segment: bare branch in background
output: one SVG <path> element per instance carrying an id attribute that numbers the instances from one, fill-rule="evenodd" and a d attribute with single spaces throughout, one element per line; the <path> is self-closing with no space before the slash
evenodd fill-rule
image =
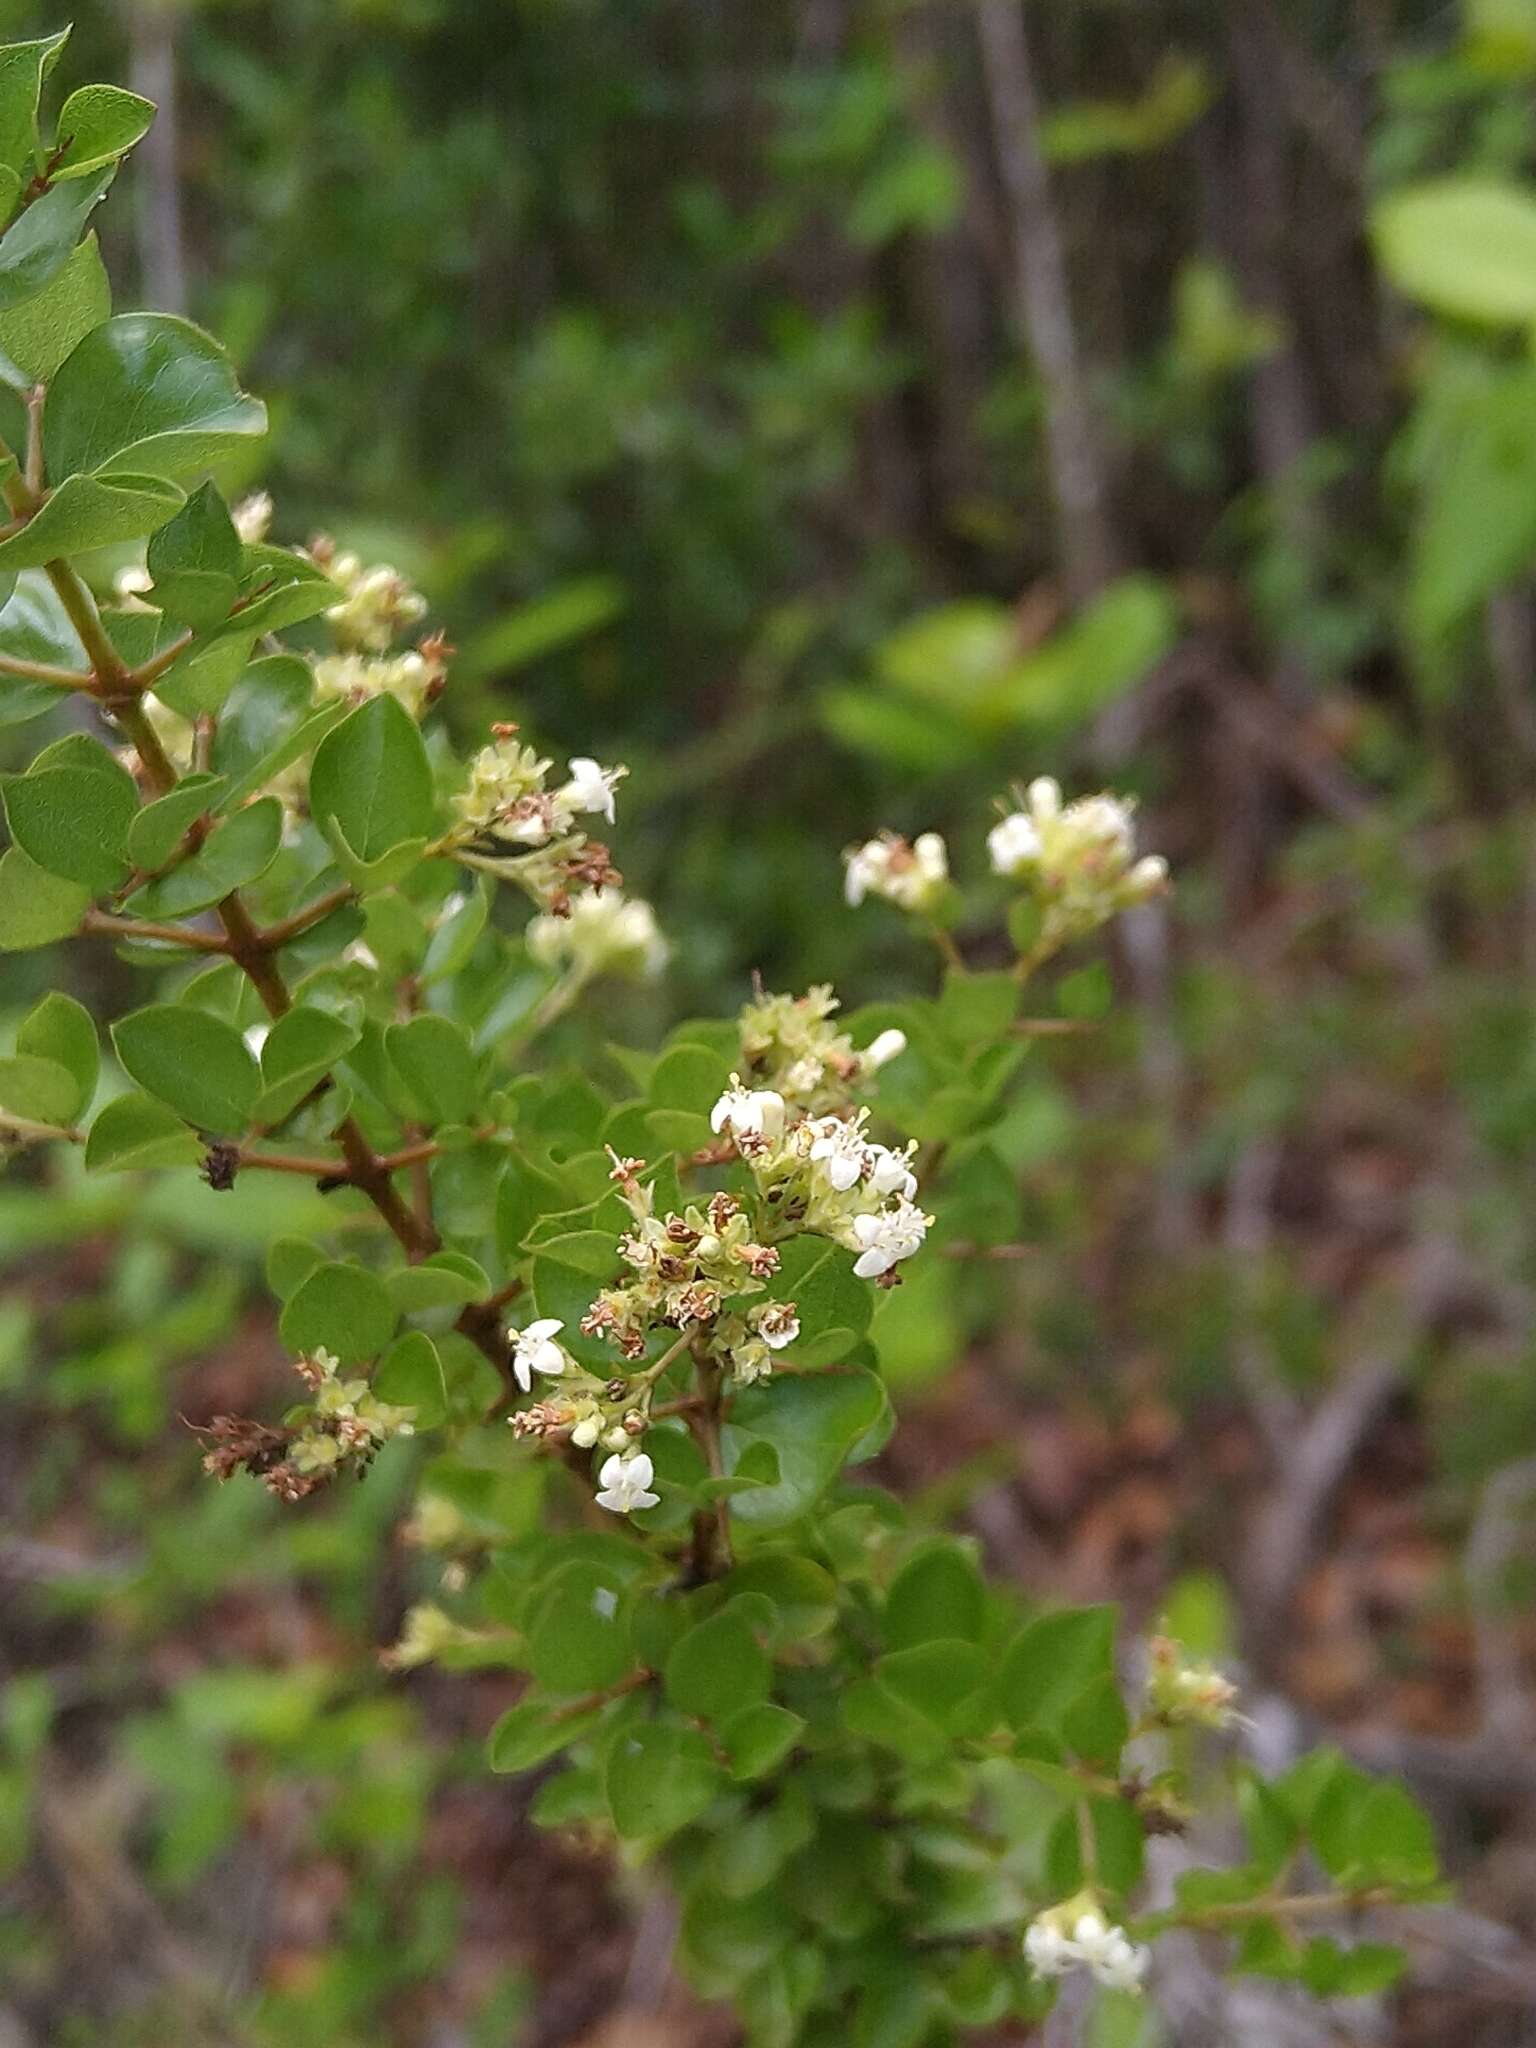
<path id="1" fill-rule="evenodd" d="M 1072 311 L 1062 233 L 1039 140 L 1040 105 L 1020 0 L 977 0 L 976 12 L 997 165 L 1007 205 L 1018 319 L 1043 387 L 1048 460 L 1066 583 L 1075 600 L 1090 597 L 1115 576 L 1118 552 L 1113 532 L 1107 480 Z"/>

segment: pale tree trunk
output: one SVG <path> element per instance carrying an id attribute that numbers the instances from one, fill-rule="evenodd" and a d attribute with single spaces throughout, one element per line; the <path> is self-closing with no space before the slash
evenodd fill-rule
<path id="1" fill-rule="evenodd" d="M 1063 239 L 1039 138 L 1040 105 L 1020 0 L 976 0 L 976 14 L 998 171 L 1006 203 L 1017 316 L 1043 389 L 1047 454 L 1065 581 L 1074 600 L 1089 598 L 1115 576 L 1118 555 L 1111 522 L 1108 484 L 1071 307 Z"/>
<path id="2" fill-rule="evenodd" d="M 176 42 L 177 0 L 137 0 L 129 16 L 131 46 L 130 75 L 133 89 L 156 104 L 158 111 L 154 124 L 138 152 L 140 200 L 137 229 L 141 282 L 145 301 L 167 311 L 185 313 L 188 299 L 179 176 Z"/>

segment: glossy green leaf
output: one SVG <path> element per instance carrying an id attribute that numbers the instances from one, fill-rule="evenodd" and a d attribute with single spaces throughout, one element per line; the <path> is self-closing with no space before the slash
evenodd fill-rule
<path id="1" fill-rule="evenodd" d="M 747 1708 L 724 1722 L 719 1731 L 720 1740 L 729 1758 L 732 1778 L 748 1781 L 769 1773 L 789 1754 L 806 1725 L 802 1717 L 775 1703 L 767 1702 Z"/>
<path id="2" fill-rule="evenodd" d="M 762 1529 L 784 1527 L 809 1509 L 837 1474 L 854 1444 L 879 1419 L 885 1408 L 885 1390 L 871 1373 L 852 1372 L 785 1377 L 745 1390 L 736 1398 L 724 1436 L 725 1469 L 729 1475 L 753 1441 L 768 1441 L 779 1459 L 780 1484 L 747 1491 L 733 1501 L 734 1518 Z"/>
<path id="3" fill-rule="evenodd" d="M 389 1027 L 385 1035 L 389 1055 L 429 1124 L 473 1122 L 478 1114 L 480 1094 L 477 1065 L 466 1030 L 447 1018 L 433 1014 L 423 1014 Z"/>
<path id="4" fill-rule="evenodd" d="M 322 829 L 334 822 L 353 855 L 365 863 L 375 862 L 405 842 L 432 834 L 436 820 L 431 769 L 418 727 L 393 697 L 381 696 L 364 703 L 325 737 L 315 755 L 310 774 L 310 812 Z"/>
<path id="5" fill-rule="evenodd" d="M 603 1711 L 600 1706 L 578 1715 L 570 1715 L 540 1696 L 522 1700 L 497 1721 L 488 1740 L 488 1762 L 493 1773 L 520 1773 L 531 1769 L 589 1733 L 600 1719 Z"/>
<path id="6" fill-rule="evenodd" d="M 20 847 L 12 846 L 0 858 L 0 951 L 23 951 L 46 945 L 76 932 L 92 898 L 91 891 L 83 885 L 55 875 L 37 865 Z"/>
<path id="7" fill-rule="evenodd" d="M 17 1031 L 17 1053 L 42 1057 L 63 1065 L 74 1083 L 74 1095 L 66 1117 L 71 1123 L 89 1107 L 99 1078 L 100 1050 L 95 1023 L 83 1005 L 63 991 L 51 991 L 27 1014 Z"/>
<path id="8" fill-rule="evenodd" d="M 126 844 L 127 857 L 133 867 L 144 872 L 164 868 L 194 823 L 212 810 L 225 785 L 222 777 L 195 774 L 184 779 L 175 789 L 139 810 L 131 821 Z"/>
<path id="9" fill-rule="evenodd" d="M 48 37 L 0 45 L 0 164 L 29 177 L 40 153 L 39 104 L 42 86 L 68 40 L 71 31 L 67 28 Z"/>
<path id="10" fill-rule="evenodd" d="M 188 321 L 168 315 L 137 313 L 117 316 L 89 332 L 60 367 L 49 388 L 44 411 L 44 447 L 49 476 L 60 480 L 76 472 L 145 473 L 176 479 L 204 470 L 266 431 L 265 407 L 241 392 L 225 354 L 211 338 Z M 67 192 L 89 188 L 90 180 L 58 189 Z"/>
<path id="11" fill-rule="evenodd" d="M 55 181 L 82 177 L 121 158 L 147 132 L 155 117 L 155 104 L 135 93 L 109 84 L 92 84 L 71 91 L 60 112 L 50 177 Z"/>
<path id="12" fill-rule="evenodd" d="M 463 1305 L 473 1301 L 488 1299 L 493 1291 L 489 1277 L 477 1261 L 457 1251 L 445 1251 L 433 1255 L 412 1266 L 399 1268 L 386 1276 L 386 1286 L 395 1305 L 402 1313 L 414 1313 L 433 1308 Z"/>
<path id="13" fill-rule="evenodd" d="M 725 1779 L 704 1737 L 695 1730 L 655 1722 L 627 1729 L 615 1739 L 607 1762 L 606 1783 L 610 1812 L 619 1834 L 629 1838 L 666 1837 L 681 1830 L 708 1810 Z"/>
<path id="14" fill-rule="evenodd" d="M 1067 1709 L 1096 1681 L 1112 1677 L 1117 1611 L 1103 1605 L 1048 1614 L 1027 1625 L 1008 1648 L 1000 1673 L 1000 1691 L 1003 1710 L 1016 1728 L 1057 1728 Z"/>
<path id="15" fill-rule="evenodd" d="M 89 176 L 57 185 L 33 202 L 0 236 L 0 312 L 15 306 L 42 290 L 70 260 L 88 215 L 105 195 L 115 171 L 109 167 Z M 57 481 L 69 472 L 50 466 L 49 477 Z"/>
<path id="16" fill-rule="evenodd" d="M 0 1128 L 9 1116 L 62 1128 L 71 1125 L 78 1110 L 79 1088 L 69 1069 L 53 1058 L 22 1053 L 11 1056 L 0 1056 Z"/>
<path id="17" fill-rule="evenodd" d="M 765 1700 L 771 1675 L 768 1660 L 748 1623 L 736 1612 L 726 1610 L 701 1622 L 681 1638 L 669 1656 L 664 1676 L 668 1699 L 686 1716 L 721 1722 Z"/>
<path id="18" fill-rule="evenodd" d="M 83 649 L 51 585 L 39 571 L 22 572 L 0 609 L 0 649 L 13 656 L 79 671 L 86 667 Z M 22 723 L 58 708 L 61 696 L 57 688 L 0 676 L 0 726 Z M 0 576 L 0 593 L 8 579 Z"/>
<path id="19" fill-rule="evenodd" d="M 0 350 L 30 383 L 47 382 L 81 339 L 111 315 L 111 292 L 94 232 L 79 242 L 49 281 L 36 293 L 0 311 Z"/>
<path id="20" fill-rule="evenodd" d="M 21 530 L 0 544 L 0 573 L 38 567 L 56 559 L 136 539 L 152 532 L 174 512 L 181 501 L 179 488 L 156 477 L 123 473 L 107 480 L 81 475 L 67 477 Z"/>
<path id="21" fill-rule="evenodd" d="M 147 1169 L 194 1164 L 205 1150 L 197 1135 L 167 1106 L 143 1094 L 129 1092 L 108 1102 L 94 1120 L 88 1135 L 84 1159 L 88 1170 L 105 1172 Z"/>
<path id="22" fill-rule="evenodd" d="M 181 509 L 152 536 L 147 552 L 147 566 L 154 581 L 153 599 L 169 616 L 199 632 L 226 618 L 238 596 L 243 550 L 222 498 L 211 483 L 205 483 L 187 499 Z"/>
<path id="23" fill-rule="evenodd" d="M 632 1664 L 629 1633 L 622 1609 L 627 1577 L 607 1564 L 580 1558 L 560 1568 L 549 1580 L 528 1617 L 528 1661 L 537 1682 L 553 1693 L 575 1694 L 607 1688 L 625 1676 Z"/>
<path id="24" fill-rule="evenodd" d="M 327 1262 L 312 1269 L 286 1304 L 279 1325 L 282 1342 L 294 1355 L 311 1354 L 322 1348 L 349 1363 L 373 1358 L 383 1351 L 393 1334 L 397 1316 L 381 1280 L 361 1267 L 340 1262 Z"/>
<path id="25" fill-rule="evenodd" d="M 139 802 L 132 778 L 100 747 L 90 766 L 44 766 L 24 776 L 8 778 L 4 786 L 5 809 L 13 839 L 38 865 L 99 895 L 114 889 L 127 875 L 126 841 Z"/>
<path id="26" fill-rule="evenodd" d="M 436 1427 L 446 1418 L 448 1398 L 441 1359 L 431 1339 L 421 1331 L 409 1331 L 396 1340 L 385 1353 L 371 1377 L 372 1390 L 380 1400 L 415 1410 L 413 1424 L 419 1429 Z"/>
<path id="27" fill-rule="evenodd" d="M 198 852 L 161 877 L 136 890 L 125 905 L 132 915 L 159 920 L 181 918 L 220 901 L 227 895 L 264 874 L 276 857 L 281 844 L 283 816 L 280 802 L 275 798 L 264 798 L 218 823 Z"/>
<path id="28" fill-rule="evenodd" d="M 256 1121 L 267 1127 L 282 1122 L 357 1043 L 360 1033 L 356 1026 L 330 1012 L 300 1003 L 275 1023 L 263 1043 L 260 1057 L 262 1089 L 255 1111 Z"/>
<path id="29" fill-rule="evenodd" d="M 985 1593 L 977 1566 L 969 1554 L 951 1541 L 939 1541 L 919 1552 L 901 1570 L 888 1592 L 883 1622 L 885 1641 L 894 1650 L 943 1638 L 958 1638 L 973 1642 L 981 1639 L 985 1616 Z"/>
<path id="30" fill-rule="evenodd" d="M 113 1025 L 112 1035 L 122 1067 L 145 1089 L 199 1129 L 225 1137 L 237 1136 L 248 1125 L 260 1092 L 257 1064 L 237 1030 L 220 1018 L 184 1004 L 158 1004 L 130 1013 Z"/>

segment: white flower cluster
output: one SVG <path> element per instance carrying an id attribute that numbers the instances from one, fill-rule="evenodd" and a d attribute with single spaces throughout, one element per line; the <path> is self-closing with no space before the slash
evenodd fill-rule
<path id="1" fill-rule="evenodd" d="M 419 649 L 388 655 L 368 655 L 353 651 L 318 657 L 312 663 L 317 704 L 344 700 L 356 706 L 376 696 L 394 696 L 416 721 L 441 692 L 447 673 L 441 642 L 426 641 Z"/>
<path id="2" fill-rule="evenodd" d="M 312 1391 L 305 1425 L 295 1432 L 288 1449 L 288 1463 L 301 1476 L 327 1475 L 349 1457 L 369 1461 L 389 1438 L 412 1436 L 415 1409 L 378 1400 L 365 1380 L 343 1378 L 339 1358 L 321 1347 L 299 1360 L 294 1368 Z"/>
<path id="3" fill-rule="evenodd" d="M 535 850 L 574 833 L 578 815 L 595 814 L 612 823 L 615 818 L 614 786 L 628 771 L 622 767 L 605 768 L 589 757 L 573 757 L 566 781 L 552 790 L 545 786 L 552 762 L 516 739 L 513 727 L 496 728 L 496 736 L 472 761 L 467 785 L 454 799 L 454 809 L 467 836 L 493 840 L 512 847 Z"/>
<path id="4" fill-rule="evenodd" d="M 1188 1725 L 1219 1731 L 1243 1720 L 1237 1707 L 1238 1687 L 1208 1662 L 1187 1660 L 1180 1643 L 1159 1634 L 1150 1641 L 1147 1686 L 1147 1709 L 1154 1719 L 1167 1726 Z"/>
<path id="5" fill-rule="evenodd" d="M 665 966 L 670 950 L 658 927 L 651 905 L 641 899 L 627 899 L 622 892 L 612 887 L 580 893 L 571 899 L 567 916 L 541 914 L 530 921 L 525 937 L 530 956 L 548 968 L 569 966 L 586 978 L 602 974 L 633 980 L 654 979 Z"/>
<path id="6" fill-rule="evenodd" d="M 936 832 L 924 832 L 911 842 L 893 833 L 885 833 L 845 852 L 845 895 L 850 905 L 859 905 L 868 894 L 883 897 L 905 911 L 921 914 L 935 909 L 948 887 L 949 871 L 945 840 Z"/>
<path id="7" fill-rule="evenodd" d="M 988 834 L 988 854 L 994 871 L 1010 879 L 1027 880 L 1046 895 L 1103 908 L 1105 914 L 1159 892 L 1167 884 L 1167 863 L 1156 855 L 1136 859 L 1132 803 L 1108 794 L 1094 795 L 1063 805 L 1060 787 L 1054 779 L 1042 776 L 1030 784 L 1018 808 L 1004 817 Z"/>
<path id="8" fill-rule="evenodd" d="M 1107 1988 L 1139 1993 L 1149 1960 L 1149 1949 L 1132 1943 L 1122 1928 L 1108 1923 L 1097 1910 L 1087 1910 L 1065 1919 L 1062 1908 L 1056 1908 L 1032 1921 L 1022 1944 L 1028 1964 L 1039 1978 L 1057 1978 L 1076 1966 L 1086 1967 L 1098 1982 Z"/>
<path id="9" fill-rule="evenodd" d="M 749 1090 L 736 1077 L 712 1109 L 711 1124 L 716 1133 L 729 1134 L 761 1185 L 786 1213 L 801 1213 L 806 1227 L 834 1238 L 856 1253 L 854 1272 L 859 1278 L 886 1281 L 897 1265 L 920 1250 L 932 1220 L 916 1206 L 917 1180 L 910 1163 L 915 1144 L 899 1152 L 870 1140 L 866 1135 L 867 1109 L 847 1117 L 829 1113 L 787 1125 L 785 1099 L 774 1090 Z"/>
<path id="10" fill-rule="evenodd" d="M 328 608 L 324 615 L 338 642 L 345 649 L 376 654 L 384 654 L 398 636 L 420 622 L 427 612 L 426 600 L 389 564 L 365 566 L 354 552 L 338 553 L 328 537 L 317 537 L 303 553 L 340 589 L 342 601 Z"/>

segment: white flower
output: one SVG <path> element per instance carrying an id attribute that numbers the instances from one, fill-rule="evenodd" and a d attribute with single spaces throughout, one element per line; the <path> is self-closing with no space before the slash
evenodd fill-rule
<path id="1" fill-rule="evenodd" d="M 1041 1978 L 1053 1978 L 1064 1974 L 1078 1959 L 1074 1946 L 1056 1925 L 1046 1920 L 1037 1920 L 1030 1925 L 1026 1932 L 1023 1945 L 1026 1958 L 1035 1975 Z"/>
<path id="2" fill-rule="evenodd" d="M 653 1461 L 643 1451 L 626 1456 L 616 1453 L 609 1457 L 601 1468 L 599 1489 L 596 1494 L 597 1504 L 612 1512 L 623 1514 L 657 1505 L 659 1495 L 649 1490 L 654 1474 Z"/>
<path id="3" fill-rule="evenodd" d="M 531 920 L 525 935 L 529 955 L 545 967 L 569 963 L 588 974 L 607 973 L 637 979 L 653 978 L 665 965 L 669 949 L 648 902 L 626 899 L 619 890 L 584 890 L 572 898 L 568 917 L 540 915 Z"/>
<path id="4" fill-rule="evenodd" d="M 870 1070 L 877 1070 L 898 1057 L 905 1051 L 908 1043 L 906 1034 L 898 1028 L 889 1028 L 879 1034 L 863 1052 L 863 1060 Z"/>
<path id="5" fill-rule="evenodd" d="M 273 500 L 267 492 L 258 490 L 241 499 L 232 509 L 231 517 L 238 539 L 247 545 L 260 543 L 266 539 L 273 516 Z"/>
<path id="6" fill-rule="evenodd" d="M 570 809 L 577 812 L 601 814 L 611 824 L 615 819 L 614 788 L 627 771 L 624 767 L 604 768 L 596 760 L 589 757 L 573 757 L 570 762 L 570 778 L 559 792 L 560 797 Z"/>
<path id="7" fill-rule="evenodd" d="M 534 1371 L 552 1377 L 563 1375 L 566 1365 L 565 1353 L 553 1338 L 564 1326 L 560 1319 L 540 1318 L 531 1323 L 522 1331 L 509 1331 L 512 1347 L 512 1370 L 519 1386 L 525 1393 L 531 1389 L 531 1376 Z"/>
<path id="8" fill-rule="evenodd" d="M 571 1435 L 572 1443 L 583 1449 L 591 1448 L 598 1440 L 602 1426 L 601 1414 L 594 1413 L 585 1417 L 572 1428 Z"/>
<path id="9" fill-rule="evenodd" d="M 719 1098 L 712 1109 L 710 1121 L 712 1130 L 719 1135 L 729 1124 L 733 1137 L 760 1136 L 774 1139 L 783 1133 L 786 1106 L 781 1095 L 771 1090 L 747 1090 L 737 1074 L 731 1074 L 731 1085 Z"/>
<path id="10" fill-rule="evenodd" d="M 1072 1944 L 1078 1959 L 1086 1965 L 1099 1982 L 1110 1988 L 1139 1992 L 1149 1958 L 1148 1951 L 1131 1943 L 1121 1927 L 1107 1925 L 1100 1914 L 1088 1913 L 1079 1917 L 1072 1930 Z"/>
<path id="11" fill-rule="evenodd" d="M 1014 877 L 1038 860 L 1041 849 L 1040 835 L 1032 819 L 1021 812 L 1014 812 L 1002 820 L 987 836 L 987 846 L 992 868 L 997 874 Z"/>
<path id="12" fill-rule="evenodd" d="M 797 1341 L 802 1326 L 794 1303 L 773 1303 L 759 1311 L 756 1320 L 756 1333 L 771 1350 L 778 1351 Z"/>
<path id="13" fill-rule="evenodd" d="M 858 1254 L 853 1270 L 856 1276 L 865 1279 L 879 1278 L 920 1249 L 931 1220 L 909 1200 L 902 1199 L 895 1208 L 852 1218 L 852 1230 Z"/>
<path id="14" fill-rule="evenodd" d="M 1139 1992 L 1149 1959 L 1149 1950 L 1131 1943 L 1122 1928 L 1108 1925 L 1099 1913 L 1092 1911 L 1079 1915 L 1068 1934 L 1057 1917 L 1066 1909 L 1058 1908 L 1034 1921 L 1026 1931 L 1023 1948 L 1031 1969 L 1040 1978 L 1059 1977 L 1075 1965 L 1084 1965 L 1106 1988 Z"/>
<path id="15" fill-rule="evenodd" d="M 926 832 L 910 843 L 892 833 L 869 841 L 846 853 L 845 895 L 851 906 L 861 903 L 867 893 L 882 896 L 904 910 L 920 912 L 932 907 L 947 885 L 949 875 L 946 845 L 940 833 Z"/>
<path id="16" fill-rule="evenodd" d="M 833 1189 L 841 1193 L 853 1187 L 864 1172 L 868 1150 L 862 1132 L 862 1115 L 851 1121 L 832 1116 L 821 1117 L 807 1127 L 814 1133 L 809 1155 L 811 1160 L 821 1164 Z"/>
<path id="17" fill-rule="evenodd" d="M 869 1147 L 866 1154 L 865 1169 L 869 1185 L 881 1198 L 898 1193 L 907 1201 L 915 1197 L 918 1183 L 909 1165 L 910 1151 L 897 1151 L 877 1144 Z"/>

